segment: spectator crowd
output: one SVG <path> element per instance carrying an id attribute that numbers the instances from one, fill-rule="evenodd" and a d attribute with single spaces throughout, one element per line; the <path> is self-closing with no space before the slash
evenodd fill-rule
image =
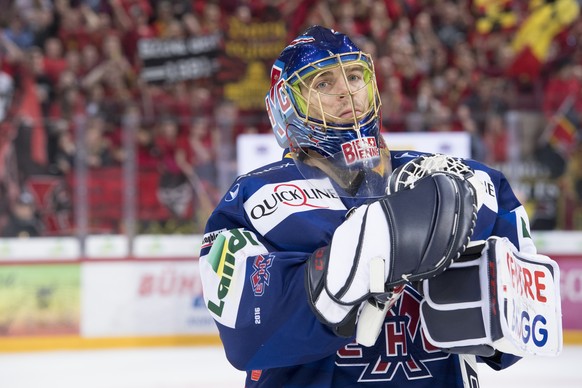
<path id="1" fill-rule="evenodd" d="M 532 180 L 522 194 L 524 202 L 531 205 L 535 228 L 582 228 L 582 177 L 580 135 L 582 104 L 582 21 L 577 0 L 353 0 L 219 0 L 15 0 L 1 2 L 3 10 L 0 16 L 0 235 L 4 237 L 77 234 L 80 226 L 87 233 L 127 233 L 124 193 L 129 190 L 137 195 L 137 233 L 178 232 L 200 232 L 208 211 L 216 203 L 234 174 L 236 137 L 242 133 L 269 133 L 269 121 L 262 108 L 248 107 L 230 99 L 225 87 L 252 73 L 249 63 L 233 56 L 226 50 L 218 54 L 218 68 L 214 75 L 162 82 L 146 82 L 140 75 L 143 68 L 138 42 L 148 39 L 184 39 L 220 35 L 226 43 L 235 26 L 282 26 L 284 37 L 275 43 L 277 51 L 258 68 L 258 79 L 268 79 L 269 66 L 286 43 L 311 24 L 321 24 L 347 33 L 374 58 L 381 99 L 384 131 L 464 132 L 470 134 L 472 158 L 500 167 L 518 164 L 533 174 L 522 173 L 515 179 Z M 84 198 L 89 207 L 86 219 L 78 215 Z M 120 207 L 107 218 L 108 210 Z M 541 181 L 549 183 L 539 190 Z"/>

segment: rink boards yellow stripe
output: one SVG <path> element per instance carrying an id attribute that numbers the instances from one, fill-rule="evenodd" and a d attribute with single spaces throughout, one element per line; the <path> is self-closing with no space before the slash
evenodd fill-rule
<path id="1" fill-rule="evenodd" d="M 24 352 L 31 351 L 64 350 L 103 349 L 119 348 L 142 347 L 187 346 L 213 346 L 222 344 L 218 335 L 203 335 L 166 336 L 148 337 L 121 337 L 99 338 L 85 338 L 73 336 L 35 337 L 0 338 L 0 352 Z M 582 345 L 582 330 L 569 330 L 564 332 L 564 345 Z"/>
<path id="2" fill-rule="evenodd" d="M 563 333 L 564 340 L 564 344 L 567 345 L 582 345 L 582 330 L 565 330 Z"/>
<path id="3" fill-rule="evenodd" d="M 163 336 L 149 337 L 113 337 L 85 338 L 77 336 L 25 337 L 0 338 L 0 352 L 19 352 L 53 350 L 70 350 L 101 349 L 143 347 L 189 346 L 208 346 L 221 344 L 220 338 L 214 334 L 206 335 Z"/>

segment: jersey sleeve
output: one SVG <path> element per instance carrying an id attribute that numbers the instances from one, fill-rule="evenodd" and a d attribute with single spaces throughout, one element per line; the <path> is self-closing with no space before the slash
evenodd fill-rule
<path id="1" fill-rule="evenodd" d="M 520 252 L 536 254 L 537 250 L 532 239 L 531 234 L 529 218 L 524 207 L 516 197 L 509 183 L 503 174 L 499 173 L 499 186 L 498 190 L 499 204 L 498 217 L 492 235 L 509 238 Z"/>
<path id="2" fill-rule="evenodd" d="M 205 303 L 216 323 L 228 359 L 232 365 L 241 370 L 263 369 L 302 364 L 329 356 L 351 340 L 334 336 L 331 330 L 319 322 L 309 308 L 304 283 L 306 262 L 311 252 L 288 252 L 279 251 L 268 243 L 259 233 L 253 230 L 240 213 L 216 211 L 209 219 L 205 240 L 200 259 L 200 267 Z"/>
<path id="3" fill-rule="evenodd" d="M 483 205 L 479 211 L 477 219 L 477 224 L 472 239 L 477 240 L 486 239 L 492 236 L 505 237 L 509 239 L 519 251 L 527 253 L 537 253 L 531 236 L 529 219 L 525 209 L 515 194 L 508 181 L 502 172 L 495 170 L 475 161 L 467 162 L 475 171 L 476 175 L 484 187 Z"/>

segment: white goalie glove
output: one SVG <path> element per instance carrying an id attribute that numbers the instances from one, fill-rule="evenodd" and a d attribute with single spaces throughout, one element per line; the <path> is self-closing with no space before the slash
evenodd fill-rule
<path id="1" fill-rule="evenodd" d="M 333 329 L 339 336 L 353 336 L 357 316 L 361 303 L 370 298 L 384 303 L 393 296 L 394 291 L 407 282 L 430 278 L 443 272 L 464 250 L 470 238 L 476 219 L 476 202 L 474 192 L 467 180 L 448 173 L 435 173 L 421 179 L 412 187 L 404 189 L 356 209 L 335 232 L 329 246 L 318 249 L 306 263 L 306 288 L 310 305 L 318 318 Z"/>
<path id="2" fill-rule="evenodd" d="M 559 266 L 546 255 L 520 253 L 507 238 L 490 237 L 486 242 L 481 242 L 468 250 L 478 248 L 477 254 L 471 258 L 453 263 L 441 276 L 423 282 L 424 299 L 421 303 L 421 318 L 423 329 L 430 343 L 451 352 L 491 356 L 496 350 L 520 356 L 533 355 L 557 356 L 562 348 L 561 302 L 559 288 Z"/>

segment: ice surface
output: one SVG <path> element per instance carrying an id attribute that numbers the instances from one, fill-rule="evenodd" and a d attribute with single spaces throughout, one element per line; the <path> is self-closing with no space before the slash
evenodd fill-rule
<path id="1" fill-rule="evenodd" d="M 0 353 L 0 387 L 5 388 L 227 388 L 244 387 L 244 374 L 229 365 L 221 347 L 176 347 L 174 348 L 147 348 L 112 350 L 71 351 L 20 353 Z M 537 388 L 557 387 L 564 388 L 582 388 L 582 346 L 566 346 L 562 354 L 557 358 L 535 357 L 522 360 L 507 370 L 496 372 L 481 364 L 480 369 L 481 388 L 514 388 L 518 387 Z"/>

